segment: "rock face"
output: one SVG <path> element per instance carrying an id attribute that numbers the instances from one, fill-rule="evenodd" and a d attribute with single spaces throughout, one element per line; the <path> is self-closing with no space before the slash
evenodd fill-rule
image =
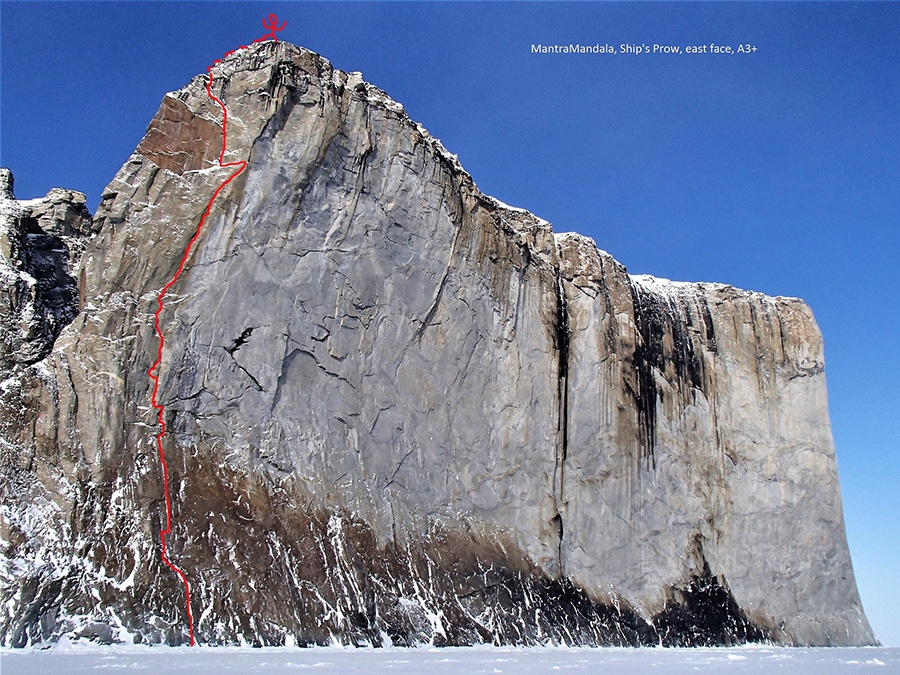
<path id="1" fill-rule="evenodd" d="M 382 92 L 309 51 L 279 41 L 242 49 L 213 68 L 213 92 L 229 109 L 226 161 L 248 160 L 248 168 L 220 193 L 182 277 L 169 293 L 160 321 L 166 340 L 160 376 L 173 509 L 167 554 L 189 577 L 195 631 L 199 642 L 405 644 L 538 643 L 703 645 L 762 640 L 801 645 L 858 645 L 875 641 L 860 606 L 847 547 L 826 400 L 821 337 L 806 304 L 712 284 L 685 284 L 634 276 L 583 236 L 553 233 L 549 223 L 483 195 L 449 152 Z M 167 97 L 139 147 L 111 183 L 92 221 L 77 194 L 58 190 L 37 203 L 4 199 L 3 269 L 10 282 L 3 300 L 2 467 L 3 479 L 0 643 L 20 646 L 67 633 L 104 640 L 185 642 L 188 628 L 182 583 L 160 560 L 163 490 L 147 372 L 159 345 L 151 326 L 157 293 L 173 274 L 210 198 L 229 170 L 217 168 L 223 116 L 199 77 Z"/>
<path id="2" fill-rule="evenodd" d="M 84 249 L 84 238 L 91 233 L 92 222 L 83 194 L 67 190 L 55 189 L 42 199 L 19 201 L 14 198 L 12 173 L 7 169 L 0 169 L 0 274 L 4 282 L 0 295 L 0 314 L 4 318 L 0 330 L 0 369 L 6 370 L 17 364 L 32 364 L 47 356 L 61 330 L 70 323 L 78 312 L 78 288 L 72 275 Z"/>

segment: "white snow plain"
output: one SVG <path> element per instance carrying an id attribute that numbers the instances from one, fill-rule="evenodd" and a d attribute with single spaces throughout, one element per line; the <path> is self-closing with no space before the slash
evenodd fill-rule
<path id="1" fill-rule="evenodd" d="M 210 647 L 180 648 L 117 645 L 108 647 L 69 643 L 46 649 L 0 650 L 0 672 L 4 675 L 36 674 L 77 675 L 139 671 L 157 674 L 226 675 L 233 673 L 292 674 L 301 673 L 355 675 L 473 675 L 479 673 L 507 673 L 519 675 L 570 673 L 595 673 L 633 675 L 659 672 L 673 675 L 703 673 L 729 674 L 760 673 L 819 675 L 866 672 L 879 673 L 900 673 L 900 648 L 780 648 L 764 646 L 682 649 L 650 648 L 577 648 L 555 647 L 527 648 L 496 647 L 355 649 L 351 648 L 250 648 Z"/>

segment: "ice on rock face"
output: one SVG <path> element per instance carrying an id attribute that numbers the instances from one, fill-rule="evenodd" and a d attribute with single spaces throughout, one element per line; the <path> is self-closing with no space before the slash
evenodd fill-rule
<path id="1" fill-rule="evenodd" d="M 247 170 L 223 189 L 160 318 L 167 340 L 159 373 L 173 505 L 167 553 L 188 576 L 197 641 L 215 644 L 500 644 L 711 645 L 763 640 L 784 644 L 868 644 L 874 640 L 860 606 L 846 544 L 826 402 L 821 337 L 807 305 L 715 284 L 684 284 L 631 275 L 585 236 L 554 233 L 548 222 L 482 194 L 455 158 L 383 92 L 308 51 L 280 41 L 240 49 L 213 68 L 214 90 L 229 105 L 228 156 L 249 161 Z M 78 256 L 25 270 L 22 257 L 0 257 L 0 269 L 32 275 L 35 290 L 26 304 L 2 303 L 5 348 L 0 379 L 22 382 L 0 391 L 0 466 L 10 489 L 4 499 L 4 560 L 28 573 L 0 578 L 0 644 L 25 646 L 65 634 L 179 644 L 188 640 L 183 585 L 160 560 L 162 473 L 153 445 L 157 425 L 147 372 L 157 355 L 153 311 L 223 174 L 215 169 L 220 115 L 199 77 L 165 99 L 137 150 L 109 184 L 95 218 L 67 220 L 78 201 L 49 201 L 40 215 Z M 16 525 L 34 504 L 51 504 L 40 527 L 26 530 Z M 51 554 L 70 567 L 28 565 Z"/>

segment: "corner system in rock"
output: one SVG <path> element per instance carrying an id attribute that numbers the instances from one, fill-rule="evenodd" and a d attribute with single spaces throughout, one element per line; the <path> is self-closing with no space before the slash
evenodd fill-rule
<path id="1" fill-rule="evenodd" d="M 805 303 L 709 283 L 680 283 L 633 275 L 584 236 L 554 233 L 548 222 L 482 194 L 456 160 L 385 93 L 303 48 L 270 40 L 236 52 L 213 68 L 213 92 L 229 109 L 227 161 L 248 161 L 247 168 L 223 189 L 161 315 L 167 342 L 158 374 L 172 491 L 172 527 L 167 554 L 189 578 L 197 642 L 209 644 L 461 644 L 712 645 L 764 640 L 790 645 L 861 645 L 875 642 L 857 595 L 845 534 L 827 407 L 821 336 Z M 227 169 L 219 169 L 222 115 L 199 77 L 165 98 L 140 145 L 109 185 L 93 218 L 79 193 L 55 189 L 44 200 L 16 201 L 9 172 L 0 175 L 0 270 L 7 281 L 0 296 L 0 469 L 3 473 L 0 644 L 19 647 L 68 635 L 107 641 L 187 643 L 182 582 L 160 561 L 160 527 L 165 514 L 148 370 L 155 358 L 154 305 Z"/>

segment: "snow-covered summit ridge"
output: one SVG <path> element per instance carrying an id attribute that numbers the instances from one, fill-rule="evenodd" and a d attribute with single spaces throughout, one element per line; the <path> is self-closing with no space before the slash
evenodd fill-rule
<path id="1" fill-rule="evenodd" d="M 704 293 L 717 291 L 789 302 L 805 303 L 802 299 L 792 296 L 772 296 L 756 291 L 742 289 L 726 283 L 703 281 L 683 281 L 673 280 L 649 274 L 628 274 L 633 282 L 648 291 L 662 294 L 699 292 Z M 568 250 L 577 251 L 582 261 L 606 260 L 621 265 L 609 252 L 599 248 L 591 237 L 575 232 L 560 232 L 553 235 L 560 251 Z M 621 266 L 624 272 L 625 267 Z"/>

